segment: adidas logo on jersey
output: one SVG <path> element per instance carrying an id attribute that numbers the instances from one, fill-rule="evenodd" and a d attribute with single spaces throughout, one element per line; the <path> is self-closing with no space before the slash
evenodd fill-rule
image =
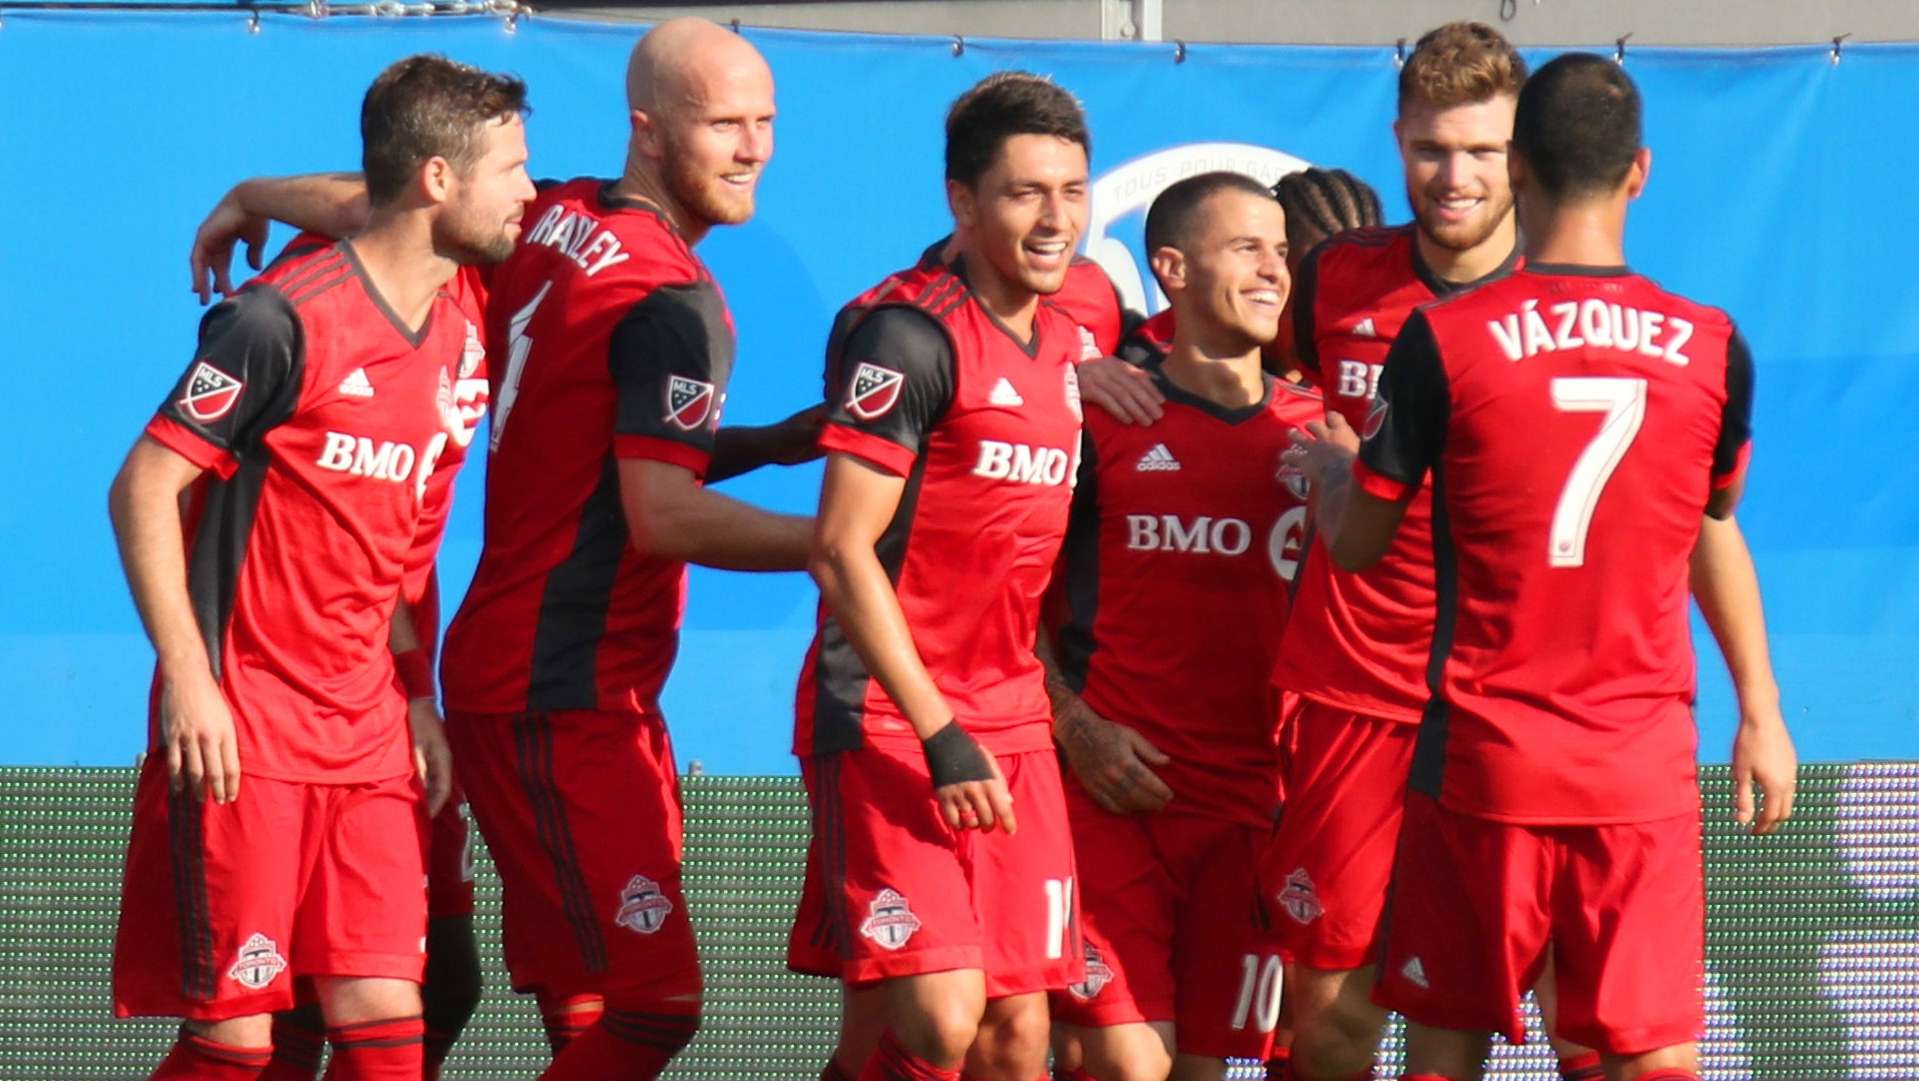
<path id="1" fill-rule="evenodd" d="M 1141 472 L 1162 471 L 1177 471 L 1181 469 L 1181 465 L 1164 443 L 1157 443 L 1141 456 L 1136 465 L 1136 470 Z"/>
<path id="2" fill-rule="evenodd" d="M 1430 990 L 1430 985 L 1421 960 L 1416 956 L 1409 959 L 1399 973 L 1409 982 L 1422 989 Z"/>
<path id="3" fill-rule="evenodd" d="M 988 400 L 990 405 L 1006 407 L 1016 407 L 1023 406 L 1024 400 L 1007 378 L 1001 377 L 995 384 L 989 394 Z"/>
<path id="4" fill-rule="evenodd" d="M 375 391 L 363 368 L 356 368 L 343 379 L 338 387 L 338 392 L 345 396 L 361 398 L 374 398 Z"/>
<path id="5" fill-rule="evenodd" d="M 1374 321 L 1371 317 L 1366 317 L 1356 324 L 1352 332 L 1354 336 L 1374 338 L 1379 337 L 1375 326 Z"/>

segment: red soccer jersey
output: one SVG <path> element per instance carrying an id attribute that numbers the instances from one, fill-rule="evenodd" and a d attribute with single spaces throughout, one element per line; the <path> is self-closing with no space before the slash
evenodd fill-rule
<path id="1" fill-rule="evenodd" d="M 1416 723 L 1428 698 L 1424 673 L 1432 635 L 1435 604 L 1430 496 L 1423 491 L 1414 498 L 1385 558 L 1358 575 L 1338 569 L 1318 543 L 1308 554 L 1295 597 L 1294 610 L 1272 679 L 1279 686 L 1335 707 L 1386 719 Z M 1300 269 L 1293 299 L 1297 351 L 1301 364 L 1324 393 L 1329 412 L 1338 411 L 1357 430 L 1364 432 L 1375 389 L 1390 345 L 1416 306 L 1466 287 L 1439 280 L 1418 257 L 1413 225 L 1340 233 L 1309 254 Z M 1510 265 L 1495 272 L 1494 278 L 1510 272 Z"/>
<path id="2" fill-rule="evenodd" d="M 431 565 L 436 502 L 447 496 L 460 456 L 448 449 L 470 435 L 485 404 L 483 352 L 468 349 L 481 309 L 476 279 L 463 271 L 441 290 L 419 331 L 404 327 L 369 281 L 349 243 L 295 247 L 202 321 L 197 358 L 146 430 L 152 437 L 209 471 L 191 486 L 186 538 L 189 592 L 214 671 L 235 718 L 240 762 L 247 774 L 280 780 L 338 784 L 384 780 L 412 771 L 405 702 L 397 688 L 388 643 L 389 621 L 405 579 Z M 158 744 L 157 697 L 150 721 Z"/>
<path id="3" fill-rule="evenodd" d="M 1034 647 L 1039 607 L 1065 531 L 1081 423 L 1076 373 L 1080 339 L 1072 320 L 1050 303 L 1040 303 L 1030 344 L 1019 341 L 975 299 L 960 267 L 923 264 L 890 277 L 851 304 L 838 354 L 828 356 L 832 411 L 820 443 L 908 479 L 899 508 L 877 546 L 923 663 L 963 727 L 994 753 L 1010 754 L 1050 748 L 1050 708 Z M 869 745 L 920 746 L 909 723 L 853 650 L 835 617 L 822 606 L 820 627 L 806 658 L 797 693 L 795 752 L 804 755 Z"/>
<path id="4" fill-rule="evenodd" d="M 1048 298 L 1068 315 L 1078 327 L 1080 347 L 1078 357 L 1081 361 L 1116 355 L 1125 327 L 1125 310 L 1111 279 L 1095 261 L 1077 255 L 1072 261 L 1061 289 Z"/>
<path id="5" fill-rule="evenodd" d="M 1534 265 L 1510 278 L 1420 310 L 1395 343 L 1381 383 L 1382 408 L 1355 470 L 1357 483 L 1379 498 L 1394 499 L 1432 471 L 1440 608 L 1432 654 L 1435 696 L 1420 729 L 1411 783 L 1454 811 L 1517 823 L 1596 824 L 1652 820 L 1697 812 L 1692 652 L 1688 619 L 1689 561 L 1711 491 L 1734 482 L 1749 444 L 1751 357 L 1726 314 L 1671 294 L 1625 269 Z"/>
<path id="6" fill-rule="evenodd" d="M 1167 403 L 1159 421 L 1145 427 L 1121 422 L 1096 407 L 1087 413 L 1083 455 L 1059 581 L 1071 617 L 1057 635 L 1059 660 L 1066 679 L 1098 715 L 1137 729 L 1172 761 L 1155 770 L 1175 792 L 1174 807 L 1261 827 L 1273 822 L 1279 768 L 1269 675 L 1286 621 L 1287 593 L 1304 537 L 1307 492 L 1302 475 L 1279 461 L 1291 431 L 1324 414 L 1319 393 L 1268 377 L 1266 398 L 1253 407 L 1228 411 L 1169 382 L 1155 362 L 1149 367 Z"/>
<path id="7" fill-rule="evenodd" d="M 650 204 L 610 199 L 603 180 L 579 179 L 545 189 L 527 210 L 530 225 L 513 255 L 495 270 L 486 326 L 497 359 L 483 549 L 471 586 L 447 634 L 442 679 L 449 711 L 488 713 L 598 709 L 654 711 L 677 646 L 686 583 L 683 562 L 640 555 L 631 545 L 620 498 L 617 461 L 626 457 L 658 460 L 703 473 L 711 451 L 735 351 L 731 322 L 717 284 L 677 230 Z"/>

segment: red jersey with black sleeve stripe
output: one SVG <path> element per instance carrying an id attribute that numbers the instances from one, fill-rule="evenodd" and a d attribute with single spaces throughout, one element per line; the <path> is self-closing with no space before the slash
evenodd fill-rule
<path id="1" fill-rule="evenodd" d="M 1422 491 L 1412 502 L 1386 556 L 1359 574 L 1340 570 L 1317 542 L 1309 550 L 1294 599 L 1294 611 L 1272 678 L 1278 686 L 1335 708 L 1406 723 L 1417 723 L 1428 697 L 1424 675 L 1431 639 L 1435 605 L 1430 495 Z M 1324 393 L 1328 412 L 1338 412 L 1358 431 L 1364 431 L 1387 351 L 1416 306 L 1469 287 L 1438 279 L 1418 256 L 1414 225 L 1356 230 L 1336 235 L 1308 254 L 1297 275 L 1293 298 L 1296 352 L 1302 367 Z M 1517 262 L 1515 257 L 1484 280 L 1506 275 Z"/>
<path id="2" fill-rule="evenodd" d="M 215 675 L 234 716 L 241 765 L 251 776 L 336 785 L 384 780 L 411 772 L 410 739 L 388 645 L 389 619 L 410 573 L 433 557 L 420 538 L 437 535 L 432 508 L 451 494 L 451 475 L 486 403 L 484 353 L 467 349 L 482 315 L 478 278 L 464 270 L 442 288 L 418 330 L 408 329 L 372 285 L 349 243 L 295 243 L 274 265 L 204 317 L 196 358 L 145 432 L 207 471 L 189 488 L 185 538 L 189 593 Z M 152 745 L 158 746 L 157 692 L 150 713 Z"/>
<path id="3" fill-rule="evenodd" d="M 1604 824 L 1653 820 L 1697 812 L 1694 664 L 1688 610 L 1690 559 L 1711 494 L 1738 480 L 1749 444 L 1753 365 L 1728 315 L 1672 294 L 1625 268 L 1533 265 L 1505 280 L 1421 309 L 1394 344 L 1381 382 L 1379 415 L 1354 470 L 1356 483 L 1379 499 L 1396 499 L 1431 475 L 1439 605 L 1430 669 L 1434 696 L 1420 727 L 1411 784 L 1459 813 L 1524 824 Z"/>
<path id="4" fill-rule="evenodd" d="M 528 227 L 514 253 L 493 272 L 487 329 L 496 364 L 483 548 L 469 591 L 448 629 L 441 677 L 449 712 L 498 714 L 592 709 L 654 712 L 678 644 L 686 581 L 685 563 L 641 554 L 632 547 L 620 496 L 618 460 L 647 459 L 681 466 L 700 476 L 710 457 L 734 357 L 733 325 L 718 286 L 679 231 L 650 203 L 612 198 L 607 181 L 585 177 L 547 188 L 528 207 Z"/>
<path id="5" fill-rule="evenodd" d="M 1147 365 L 1166 402 L 1160 419 L 1149 425 L 1128 425 L 1095 406 L 1087 411 L 1080 474 L 1056 587 L 1064 596 L 1068 618 L 1056 631 L 1057 654 L 1064 678 L 1098 715 L 1136 729 L 1172 760 L 1156 769 L 1184 811 L 1259 827 L 1271 826 L 1277 800 L 1278 750 L 1269 678 L 1287 618 L 1288 587 L 1301 555 L 1308 492 L 1302 473 L 1280 462 L 1291 432 L 1324 415 L 1319 393 L 1267 376 L 1263 400 L 1240 410 L 1225 409 L 1170 382 L 1155 359 Z"/>
<path id="6" fill-rule="evenodd" d="M 1039 303 L 1030 342 L 1021 342 L 976 300 L 962 268 L 923 264 L 890 277 L 848 306 L 856 312 L 828 365 L 835 388 L 820 444 L 828 451 L 849 454 L 907 481 L 897 510 L 877 546 L 922 662 L 963 728 L 994 754 L 1012 754 L 1050 748 L 1050 708 L 1034 647 L 1039 609 L 1065 531 L 1081 426 L 1076 372 L 1080 341 L 1073 321 L 1051 303 Z M 795 751 L 802 756 L 873 745 L 919 748 L 912 726 L 858 657 L 833 613 L 821 607 L 819 629 L 806 657 L 797 692 Z"/>
<path id="7" fill-rule="evenodd" d="M 1067 314 L 1077 326 L 1079 335 L 1079 360 L 1083 361 L 1116 355 L 1126 327 L 1126 312 L 1112 280 L 1098 263 L 1083 256 L 1074 256 L 1061 288 L 1047 299 Z"/>

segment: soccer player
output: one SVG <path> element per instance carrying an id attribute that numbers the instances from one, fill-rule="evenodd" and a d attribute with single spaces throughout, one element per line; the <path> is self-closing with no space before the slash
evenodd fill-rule
<path id="1" fill-rule="evenodd" d="M 1087 978 L 1052 997 L 1057 1077 L 1105 1081 L 1223 1078 L 1228 1057 L 1269 1058 L 1279 1015 L 1282 961 L 1274 942 L 1255 922 L 1254 862 L 1277 811 L 1279 763 L 1269 675 L 1285 618 L 1288 581 L 1304 531 L 1306 492 L 1298 471 L 1279 469 L 1290 431 L 1324 415 L 1319 394 L 1265 374 L 1261 351 L 1276 336 L 1290 283 L 1285 213 L 1266 187 L 1243 174 L 1216 171 L 1181 180 L 1155 198 L 1144 227 L 1152 268 L 1176 318 L 1170 349 L 1133 338 L 1167 404 L 1159 421 L 1138 427 L 1089 408 L 1072 516 L 1058 577 L 1070 614 L 1047 655 L 1056 738 L 1074 772 L 1066 784 L 1068 816 L 1081 861 L 1079 877 Z"/>
<path id="2" fill-rule="evenodd" d="M 503 358 L 490 441 L 485 542 L 473 582 L 448 631 L 442 674 L 457 768 L 502 880 L 506 958 L 514 988 L 535 993 L 556 1054 L 545 1079 L 652 1079 L 691 1038 L 698 1024 L 702 985 L 682 884 L 682 818 L 676 767 L 659 697 L 677 647 L 688 562 L 738 570 L 789 570 L 804 567 L 812 520 L 760 511 L 704 487 L 735 355 L 731 320 L 714 279 L 692 249 L 715 226 L 745 222 L 754 211 L 756 181 L 773 150 L 774 82 L 763 57 L 744 39 L 702 19 L 673 19 L 654 28 L 633 48 L 626 83 L 632 130 L 624 174 L 615 181 L 583 178 L 545 189 L 530 208 L 524 240 L 494 276 L 487 329 Z"/>
<path id="3" fill-rule="evenodd" d="M 1331 554 L 1345 568 L 1363 567 L 1385 552 L 1416 488 L 1433 488 L 1439 605 L 1432 655 L 1433 695 L 1419 728 L 1377 996 L 1410 1019 L 1407 1079 L 1477 1079 L 1491 1031 L 1522 1039 L 1517 999 L 1553 957 L 1560 1031 L 1601 1051 L 1606 1078 L 1697 1081 L 1697 1038 L 1703 1026 L 1704 898 L 1686 590 L 1704 516 L 1726 518 L 1738 500 L 1747 459 L 1753 370 L 1748 349 L 1727 314 L 1669 293 L 1626 267 L 1623 242 L 1628 203 L 1644 189 L 1652 156 L 1641 144 L 1640 95 L 1622 68 L 1592 54 L 1567 54 L 1528 79 L 1516 105 L 1510 167 L 1526 241 L 1526 267 L 1506 280 L 1420 309 L 1393 344 L 1357 464 L 1350 430 L 1333 419 L 1293 456 L 1321 483 L 1320 524 Z M 1732 748 L 1740 818 L 1766 834 L 1789 814 L 1797 760 L 1775 700 L 1749 712 Z M 1755 784 L 1765 808 L 1753 818 Z"/>
<path id="4" fill-rule="evenodd" d="M 1306 556 L 1273 679 L 1296 700 L 1289 724 L 1285 814 L 1261 863 L 1262 895 L 1296 962 L 1288 990 L 1295 1030 L 1291 1069 L 1304 1081 L 1340 1081 L 1370 1075 L 1385 1016 L 1370 1000 L 1375 941 L 1399 823 L 1415 725 L 1425 700 L 1424 659 L 1431 641 L 1434 600 L 1428 504 L 1421 493 L 1387 556 L 1362 575 L 1334 567 L 1318 542 Z M 1452 23 L 1424 35 L 1400 72 L 1397 135 L 1415 220 L 1407 226 L 1340 233 L 1309 253 L 1300 267 L 1293 300 L 1294 346 L 1300 365 L 1325 394 L 1328 411 L 1362 427 L 1380 364 L 1400 327 L 1417 305 L 1508 272 L 1517 258 L 1505 150 L 1525 62 L 1495 30 L 1477 23 Z"/>
<path id="5" fill-rule="evenodd" d="M 956 100 L 946 120 L 946 178 L 959 249 L 952 266 L 922 264 L 891 276 L 856 302 L 865 310 L 828 363 L 838 382 L 822 443 L 828 453 L 811 566 L 822 592 L 822 622 L 799 681 L 795 745 L 813 804 L 814 839 L 788 957 L 794 969 L 842 978 L 849 986 L 847 1022 L 829 1076 L 928 1079 L 966 1075 L 988 1081 L 1032 1081 L 1044 1072 L 1048 1042 L 1045 994 L 1082 976 L 1074 867 L 1042 669 L 1033 652 L 1040 598 L 1065 530 L 1081 421 L 1075 372 L 1081 342 L 1074 322 L 1043 298 L 1061 288 L 1087 215 L 1088 134 L 1078 102 L 1046 79 L 1004 72 L 986 79 Z"/>
<path id="6" fill-rule="evenodd" d="M 368 89 L 361 120 L 371 211 L 369 225 L 351 240 L 294 251 L 203 319 L 196 358 L 131 452 L 114 483 L 109 503 L 133 597 L 158 655 L 148 756 L 138 785 L 113 976 L 116 1014 L 182 1016 L 184 1026 L 153 1078 L 253 1079 L 271 1058 L 271 1013 L 293 1005 L 295 980 L 312 982 L 334 1049 L 334 1076 L 345 1079 L 422 1076 L 420 991 L 427 912 L 420 852 L 429 800 L 446 794 L 445 741 L 431 700 L 402 694 L 392 655 L 417 643 L 402 601 L 407 582 L 430 566 L 431 507 L 451 485 L 448 446 L 470 439 L 484 401 L 477 284 L 460 266 L 498 260 L 510 252 L 532 186 L 524 171 L 523 84 L 427 55 L 393 64 Z"/>

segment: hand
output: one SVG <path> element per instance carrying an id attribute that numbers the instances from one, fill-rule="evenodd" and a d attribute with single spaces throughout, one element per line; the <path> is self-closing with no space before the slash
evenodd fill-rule
<path id="1" fill-rule="evenodd" d="M 241 207 L 237 187 L 225 195 L 197 229 L 190 254 L 192 288 L 203 305 L 209 303 L 213 290 L 224 296 L 233 292 L 229 272 L 234 246 L 239 240 L 246 242 L 246 261 L 256 271 L 261 268 L 261 255 L 267 242 L 270 222 L 267 218 L 250 214 Z"/>
<path id="2" fill-rule="evenodd" d="M 798 464 L 819 458 L 823 452 L 818 443 L 827 414 L 827 407 L 822 403 L 795 413 L 772 426 L 772 439 L 769 459 L 773 464 L 788 465 Z"/>
<path id="3" fill-rule="evenodd" d="M 164 681 L 160 699 L 162 740 L 167 759 L 170 786 L 173 792 L 189 791 L 198 799 L 224 804 L 237 800 L 241 776 L 233 717 L 218 686 L 208 674 L 184 681 Z"/>
<path id="4" fill-rule="evenodd" d="M 1330 473 L 1348 467 L 1357 454 L 1360 442 L 1356 433 L 1341 414 L 1328 412 L 1325 420 L 1308 422 L 1303 433 L 1296 429 L 1289 434 L 1293 445 L 1282 454 L 1283 462 L 1301 470 L 1313 486 L 1320 487 Z"/>
<path id="5" fill-rule="evenodd" d="M 1777 704 L 1764 707 L 1744 708 L 1732 751 L 1732 773 L 1734 781 L 1735 820 L 1756 836 L 1768 835 L 1790 816 L 1796 784 L 1797 756 Z M 1755 817 L 1755 803 L 1758 796 L 1763 796 L 1763 806 Z"/>
<path id="6" fill-rule="evenodd" d="M 996 760 L 973 740 L 956 721 L 950 721 L 922 741 L 941 816 L 951 830 L 976 829 L 989 833 L 997 826 L 1010 835 L 1017 831 L 1012 798 Z"/>
<path id="7" fill-rule="evenodd" d="M 1076 371 L 1082 398 L 1095 404 L 1125 423 L 1144 426 L 1155 422 L 1162 416 L 1164 397 L 1148 372 L 1116 357 L 1106 357 L 1080 363 Z"/>
<path id="8" fill-rule="evenodd" d="M 453 775 L 451 753 L 434 700 L 430 698 L 415 698 L 408 702 L 408 719 L 412 736 L 414 761 L 417 776 L 425 787 L 429 817 L 438 813 L 451 793 Z"/>
<path id="9" fill-rule="evenodd" d="M 1125 725 L 1103 719 L 1082 703 L 1070 711 L 1059 726 L 1059 741 L 1073 771 L 1091 796 L 1105 809 L 1117 815 L 1159 811 L 1173 798 L 1173 792 L 1151 767 L 1165 765 L 1171 760 L 1137 731 Z"/>

